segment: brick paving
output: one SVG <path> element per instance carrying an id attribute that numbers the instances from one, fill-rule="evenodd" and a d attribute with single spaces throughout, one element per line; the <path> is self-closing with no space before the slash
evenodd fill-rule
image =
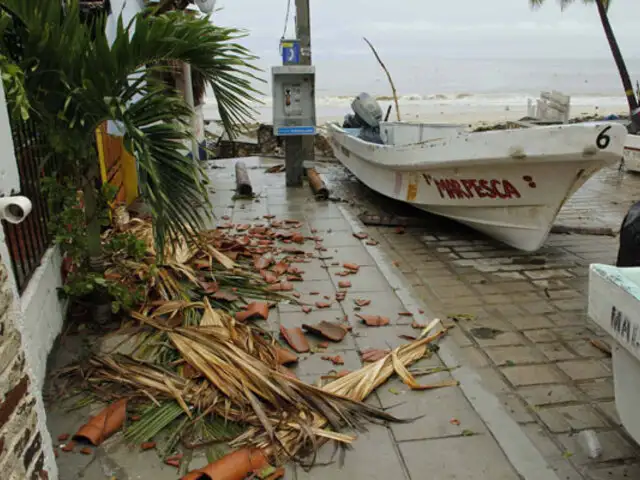
<path id="1" fill-rule="evenodd" d="M 617 239 L 603 236 L 552 235 L 540 251 L 529 254 L 515 251 L 466 228 L 434 218 L 429 228 L 408 228 L 404 234 L 398 234 L 394 228 L 377 227 L 367 229 L 410 284 L 413 291 L 436 317 L 445 318 L 457 327 L 450 336 L 460 348 L 462 363 L 475 369 L 484 384 L 496 395 L 561 478 L 572 479 L 619 479 L 640 478 L 640 449 L 622 428 L 615 410 L 611 359 L 591 344 L 590 338 L 608 338 L 586 315 L 588 288 L 588 268 L 591 263 L 615 263 L 618 245 Z M 618 228 L 627 209 L 640 195 L 640 177 L 608 168 L 587 183 L 563 208 L 556 222 L 564 225 Z M 329 168 L 326 172 L 348 186 L 341 193 L 348 198 L 359 198 L 349 206 L 354 213 L 406 214 L 409 209 L 393 205 Z M 604 449 L 602 457 L 595 461 L 588 459 L 577 440 L 577 434 L 583 429 L 595 429 Z"/>

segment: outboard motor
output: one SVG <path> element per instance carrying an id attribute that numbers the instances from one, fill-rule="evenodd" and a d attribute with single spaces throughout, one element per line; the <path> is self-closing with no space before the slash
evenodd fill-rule
<path id="1" fill-rule="evenodd" d="M 383 117 L 383 112 L 378 102 L 371 96 L 367 93 L 363 92 L 354 99 L 351 106 L 354 113 L 345 116 L 343 128 L 360 128 L 361 131 L 358 137 L 366 141 L 374 143 L 383 144 L 380 134 L 380 123 Z"/>
<path id="2" fill-rule="evenodd" d="M 640 266 L 640 202 L 636 202 L 629 210 L 622 223 L 620 234 L 619 249 L 616 266 L 621 267 L 636 267 Z"/>

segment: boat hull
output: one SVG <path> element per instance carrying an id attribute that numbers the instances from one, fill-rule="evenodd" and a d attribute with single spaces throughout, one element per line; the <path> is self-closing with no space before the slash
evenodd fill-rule
<path id="1" fill-rule="evenodd" d="M 640 135 L 634 135 L 628 134 L 625 143 L 624 153 L 623 155 L 625 167 L 627 170 L 640 173 Z"/>
<path id="2" fill-rule="evenodd" d="M 584 182 L 605 165 L 618 162 L 622 154 L 626 130 L 620 125 L 595 125 L 590 128 L 569 126 L 516 130 L 517 136 L 505 132 L 457 133 L 444 139 L 436 139 L 417 145 L 377 145 L 365 142 L 337 126 L 332 126 L 332 144 L 336 157 L 364 184 L 385 196 L 408 203 L 425 211 L 456 220 L 520 250 L 535 251 L 544 244 L 556 216 L 563 204 Z M 609 139 L 605 148 L 598 148 L 594 143 L 605 127 Z M 546 141 L 551 147 L 539 144 Z"/>
<path id="3" fill-rule="evenodd" d="M 592 264 L 590 268 L 589 283 L 588 314 L 591 319 L 610 335 L 613 342 L 612 357 L 616 408 L 622 423 L 631 436 L 640 443 L 640 418 L 637 414 L 637 406 L 640 399 L 640 268 L 618 268 L 610 265 Z"/>

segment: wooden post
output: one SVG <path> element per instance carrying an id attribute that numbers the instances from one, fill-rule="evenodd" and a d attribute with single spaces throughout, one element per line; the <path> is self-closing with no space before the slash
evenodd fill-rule
<path id="1" fill-rule="evenodd" d="M 235 164 L 236 184 L 236 194 L 243 196 L 250 196 L 253 194 L 252 187 L 248 173 L 245 163 L 241 161 L 237 161 Z"/>
<path id="2" fill-rule="evenodd" d="M 296 0 L 296 29 L 297 37 L 300 41 L 301 54 L 300 61 L 300 65 L 312 65 L 311 48 L 310 6 L 308 0 Z M 302 140 L 302 153 L 304 161 L 313 161 L 315 158 L 315 136 L 305 136 Z"/>
<path id="3" fill-rule="evenodd" d="M 327 200 L 329 196 L 329 191 L 326 185 L 318 173 L 314 168 L 310 168 L 306 170 L 306 172 L 308 178 L 309 184 L 316 198 L 320 200 Z"/>

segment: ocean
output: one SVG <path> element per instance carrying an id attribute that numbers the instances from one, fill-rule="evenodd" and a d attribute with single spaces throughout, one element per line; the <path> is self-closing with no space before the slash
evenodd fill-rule
<path id="1" fill-rule="evenodd" d="M 521 118 L 527 114 L 527 99 L 537 100 L 541 91 L 557 90 L 571 97 L 571 115 L 627 113 L 626 101 L 615 64 L 611 58 L 593 59 L 531 59 L 503 58 L 497 59 L 431 58 L 423 60 L 397 56 L 388 60 L 383 58 L 392 75 L 398 93 L 402 120 L 411 121 L 470 123 L 487 122 L 491 123 Z M 392 103 L 391 92 L 386 76 L 372 55 L 355 54 L 339 57 L 314 59 L 316 70 L 316 107 L 318 124 L 341 120 L 350 110 L 350 102 L 359 92 L 367 92 L 378 98 L 384 111 Z M 258 112 L 256 121 L 271 122 L 270 84 L 266 82 L 258 87 L 265 95 L 261 98 L 263 105 L 254 105 Z M 218 119 L 217 107 L 212 94 L 208 92 L 204 113 L 207 120 Z M 640 58 L 625 59 L 633 81 L 640 80 Z M 265 69 L 264 78 L 268 80 L 268 66 L 261 66 Z M 391 118 L 396 118 L 393 110 Z"/>

